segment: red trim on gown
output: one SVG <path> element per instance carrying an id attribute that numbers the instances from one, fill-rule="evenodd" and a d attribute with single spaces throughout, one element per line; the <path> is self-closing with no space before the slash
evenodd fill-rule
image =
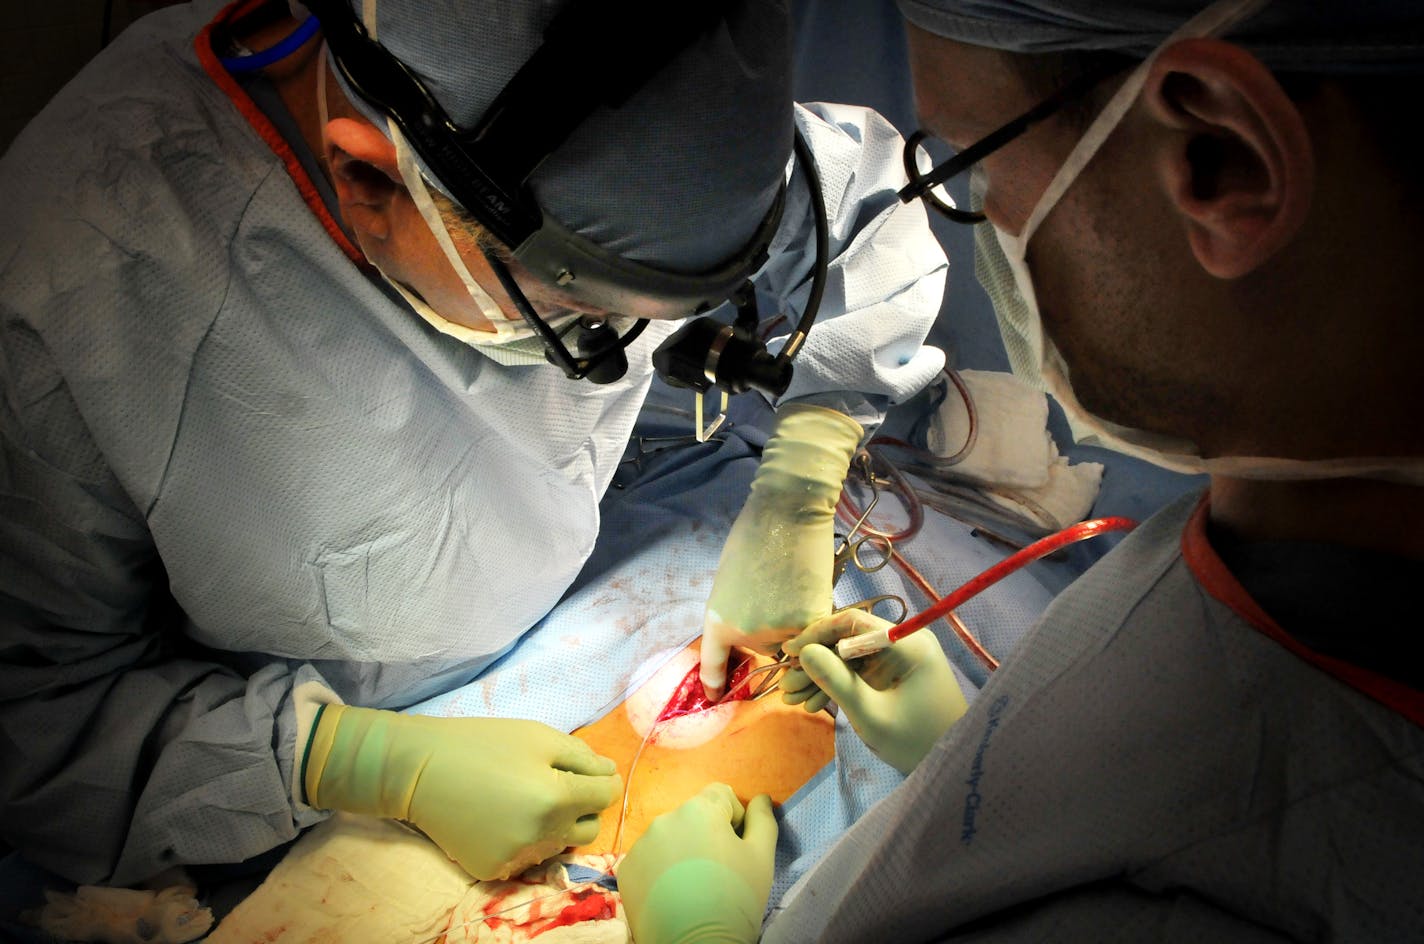
<path id="1" fill-rule="evenodd" d="M 216 27 L 232 23 L 263 5 L 268 0 L 234 0 L 197 34 L 194 41 L 194 48 L 200 63 L 211 79 L 227 96 L 260 137 L 283 162 L 287 171 L 305 202 L 332 239 L 353 262 L 364 268 L 368 265 L 363 253 L 349 238 L 329 212 L 316 187 L 287 141 L 241 86 L 222 65 L 211 41 Z"/>
<path id="2" fill-rule="evenodd" d="M 1295 655 L 1420 726 L 1424 728 L 1424 693 L 1395 680 L 1341 659 L 1320 653 L 1306 646 L 1284 630 L 1265 612 L 1224 564 L 1210 543 L 1207 534 L 1210 503 L 1208 494 L 1203 496 L 1184 529 L 1182 540 L 1183 557 L 1196 579 L 1207 593 L 1231 609 L 1250 625 Z"/>

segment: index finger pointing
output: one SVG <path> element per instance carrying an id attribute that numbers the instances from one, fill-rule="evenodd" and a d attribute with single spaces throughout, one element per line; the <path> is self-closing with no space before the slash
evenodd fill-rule
<path id="1" fill-rule="evenodd" d="M 617 765 L 613 760 L 598 754 L 585 742 L 569 734 L 556 751 L 550 763 L 556 769 L 576 774 L 591 776 L 609 776 L 617 773 Z"/>

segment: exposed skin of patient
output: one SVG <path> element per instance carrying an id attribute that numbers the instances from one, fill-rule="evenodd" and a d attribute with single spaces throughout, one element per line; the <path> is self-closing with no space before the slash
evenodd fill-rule
<path id="1" fill-rule="evenodd" d="M 386 938 L 462 944 L 488 940 L 515 941 L 538 935 L 540 944 L 605 939 L 572 935 L 575 928 L 558 926 L 560 913 L 588 912 L 587 930 L 611 916 L 621 920 L 606 923 L 607 940 L 627 940 L 616 895 L 583 889 L 539 902 L 540 920 L 527 920 L 527 911 L 504 911 L 508 902 L 546 895 L 540 868 L 507 883 L 476 883 L 434 845 L 400 824 L 343 815 L 312 829 L 259 888 L 226 917 L 209 940 L 216 942 L 270 941 L 285 944 L 333 940 Z M 702 691 L 697 670 L 697 640 L 668 661 L 608 715 L 573 732 L 600 754 L 614 759 L 628 791 L 628 805 L 619 836 L 621 799 L 603 813 L 601 834 L 591 844 L 568 851 L 600 869 L 628 850 L 655 817 L 680 805 L 713 779 L 729 783 L 744 802 L 762 792 L 783 803 L 834 758 L 834 720 L 825 712 L 810 714 L 772 694 L 755 701 L 743 697 L 761 685 L 761 675 L 739 690 L 732 688 L 743 672 L 770 659 L 753 655 L 744 669 L 729 673 L 730 699 L 699 711 Z M 598 896 L 608 899 L 610 906 L 593 910 Z"/>
<path id="2" fill-rule="evenodd" d="M 729 672 L 729 699 L 709 709 L 669 717 L 658 723 L 634 769 L 632 762 L 650 726 L 668 705 L 689 675 L 695 700 L 700 700 L 697 672 L 697 644 L 693 644 L 664 666 L 617 708 L 597 721 L 573 732 L 600 754 L 615 760 L 630 798 L 620 843 L 617 834 L 620 813 L 615 807 L 604 814 L 601 832 L 594 842 L 574 852 L 626 852 L 655 817 L 680 805 L 712 781 L 728 782 L 743 802 L 765 792 L 779 805 L 834 759 L 833 720 L 827 713 L 808 714 L 797 706 L 784 704 L 776 691 L 754 702 L 741 697 L 759 688 L 764 676 L 755 676 L 740 689 L 731 688 L 739 674 Z M 749 667 L 770 662 L 765 656 L 750 656 Z"/>

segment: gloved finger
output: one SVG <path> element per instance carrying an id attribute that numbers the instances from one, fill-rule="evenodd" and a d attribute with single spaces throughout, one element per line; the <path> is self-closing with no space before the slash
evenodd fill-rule
<path id="1" fill-rule="evenodd" d="M 839 620 L 828 625 L 834 626 L 837 633 L 835 640 L 846 637 L 892 627 L 894 623 L 877 615 L 869 610 L 855 608 L 841 611 L 832 615 Z"/>
<path id="2" fill-rule="evenodd" d="M 867 692 L 871 691 L 849 666 L 839 658 L 833 650 L 819 645 L 809 645 L 802 650 L 800 655 L 801 665 L 818 687 L 840 706 L 852 714 L 857 713 L 864 702 Z"/>
<path id="3" fill-rule="evenodd" d="M 618 774 L 596 777 L 577 774 L 566 771 L 558 771 L 567 808 L 578 811 L 579 815 L 601 812 L 622 796 L 622 779 Z"/>
<path id="4" fill-rule="evenodd" d="M 483 881 L 502 881 L 507 880 L 558 854 L 561 850 L 550 843 L 537 843 L 521 850 L 509 860 L 487 874 L 480 874 L 463 863 L 462 867 L 473 876 Z"/>
<path id="5" fill-rule="evenodd" d="M 798 666 L 787 670 L 783 675 L 779 685 L 783 692 L 782 697 L 783 703 L 790 705 L 803 704 L 806 713 L 813 714 L 823 709 L 829 701 L 829 697 L 814 683 L 804 669 Z"/>
<path id="6" fill-rule="evenodd" d="M 760 794 L 752 799 L 747 805 L 741 831 L 742 839 L 768 859 L 774 857 L 778 833 L 778 828 L 769 794 Z"/>
<path id="7" fill-rule="evenodd" d="M 809 699 L 804 702 L 803 707 L 807 713 L 813 714 L 824 709 L 830 703 L 830 696 L 823 691 L 816 689 Z"/>
<path id="8" fill-rule="evenodd" d="M 903 683 L 921 667 L 921 663 L 917 661 L 922 653 L 906 652 L 893 653 L 891 658 L 891 649 L 872 655 L 857 661 L 856 672 L 867 685 L 878 691 L 887 691 Z"/>
<path id="9" fill-rule="evenodd" d="M 830 696 L 813 685 L 803 691 L 797 692 L 785 692 L 782 696 L 782 705 L 799 705 L 806 710 L 807 715 L 814 715 L 830 701 Z"/>
<path id="10" fill-rule="evenodd" d="M 764 655 L 776 655 L 782 648 L 783 644 L 797 635 L 797 629 L 793 627 L 789 628 L 768 627 L 745 632 L 738 640 L 738 646 L 753 650 Z"/>
<path id="11" fill-rule="evenodd" d="M 804 688 L 796 691 L 788 692 L 783 692 L 782 697 L 783 704 L 794 705 L 803 704 L 821 691 L 813 684 L 809 684 Z"/>
<path id="12" fill-rule="evenodd" d="M 787 669 L 778 682 L 778 687 L 786 694 L 795 694 L 814 690 L 814 684 L 803 669 L 798 667 Z"/>
<path id="13" fill-rule="evenodd" d="M 819 627 L 826 620 L 821 620 L 811 624 L 799 634 L 783 643 L 782 651 L 789 656 L 794 658 L 798 657 L 802 649 L 809 644 L 827 644 L 828 640 L 824 640 L 816 633 L 812 633 L 812 627 Z"/>
<path id="14" fill-rule="evenodd" d="M 615 761 L 598 754 L 584 741 L 571 735 L 563 735 L 549 764 L 556 769 L 576 774 L 598 777 L 616 774 L 617 768 Z"/>
<path id="15" fill-rule="evenodd" d="M 711 633 L 704 632 L 700 648 L 700 667 L 699 674 L 707 700 L 714 703 L 721 698 L 724 692 L 726 679 L 726 670 L 730 648 L 716 640 Z"/>
<path id="16" fill-rule="evenodd" d="M 582 846 L 594 842 L 601 830 L 601 820 L 599 814 L 589 814 L 579 818 L 567 834 L 567 844 L 571 846 Z"/>
<path id="17" fill-rule="evenodd" d="M 807 645 L 816 644 L 829 647 L 842 638 L 866 631 L 862 626 L 860 617 L 864 611 L 854 610 L 844 610 L 811 622 L 797 637 L 784 643 L 782 650 L 794 657 Z"/>
<path id="18" fill-rule="evenodd" d="M 792 706 L 801 704 L 807 713 L 814 713 L 823 709 L 829 701 L 829 697 L 811 681 L 807 676 L 805 687 L 792 691 L 783 691 L 782 696 L 783 703 Z"/>
<path id="19" fill-rule="evenodd" d="M 716 811 L 724 815 L 734 830 L 741 830 L 746 810 L 729 785 L 719 782 L 708 784 L 694 799 L 694 802 L 701 802 L 710 806 Z"/>

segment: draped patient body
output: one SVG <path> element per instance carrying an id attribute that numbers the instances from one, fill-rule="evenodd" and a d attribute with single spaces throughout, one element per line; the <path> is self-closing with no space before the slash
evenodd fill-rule
<path id="1" fill-rule="evenodd" d="M 834 720 L 824 712 L 811 715 L 773 695 L 753 701 L 742 696 L 760 686 L 757 676 L 717 706 L 706 706 L 697 674 L 697 641 L 671 658 L 607 715 L 573 732 L 597 752 L 614 760 L 627 789 L 626 810 L 621 800 L 605 811 L 597 839 L 507 882 L 475 882 L 427 839 L 400 824 L 340 814 L 311 830 L 274 869 L 265 882 L 226 917 L 208 940 L 217 943 L 259 940 L 289 944 L 321 940 L 400 940 L 437 942 L 518 941 L 537 936 L 541 943 L 626 941 L 627 934 L 617 893 L 585 881 L 596 871 L 609 871 L 656 816 L 673 809 L 714 780 L 728 783 L 743 801 L 764 792 L 781 804 L 834 759 Z M 729 686 L 744 672 L 768 659 L 751 655 L 745 667 L 729 675 Z"/>

